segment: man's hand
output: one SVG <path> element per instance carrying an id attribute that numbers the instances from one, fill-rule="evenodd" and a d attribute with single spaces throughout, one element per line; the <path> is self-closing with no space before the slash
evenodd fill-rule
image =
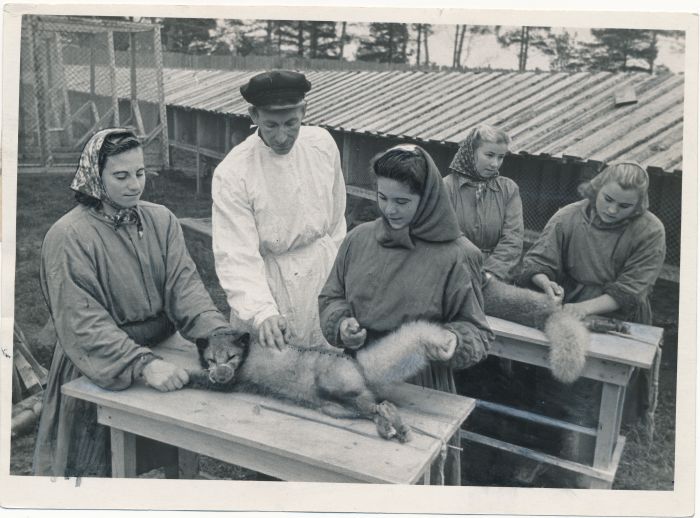
<path id="1" fill-rule="evenodd" d="M 340 339 L 345 348 L 352 349 L 357 349 L 364 345 L 366 339 L 367 333 L 366 329 L 361 328 L 358 321 L 352 316 L 341 321 L 340 328 Z"/>
<path id="2" fill-rule="evenodd" d="M 163 360 L 155 359 L 146 365 L 142 372 L 142 376 L 147 385 L 160 391 L 165 392 L 180 389 L 189 382 L 189 376 L 185 370 L 173 364 Z"/>
<path id="3" fill-rule="evenodd" d="M 433 361 L 445 362 L 451 359 L 455 352 L 458 341 L 456 334 L 451 331 L 444 329 L 442 333 L 442 337 L 437 341 L 430 344 L 426 344 L 426 354 L 429 359 Z"/>
<path id="4" fill-rule="evenodd" d="M 542 274 L 537 274 L 532 277 L 532 282 L 542 290 L 546 294 L 560 304 L 562 302 L 564 295 L 564 289 L 559 285 L 555 282 L 550 280 L 546 275 Z"/>
<path id="5" fill-rule="evenodd" d="M 276 347 L 279 351 L 287 344 L 289 343 L 290 336 L 290 332 L 286 318 L 280 315 L 274 315 L 267 318 L 261 325 L 259 329 L 259 336 L 258 336 L 260 344 L 265 347 Z"/>

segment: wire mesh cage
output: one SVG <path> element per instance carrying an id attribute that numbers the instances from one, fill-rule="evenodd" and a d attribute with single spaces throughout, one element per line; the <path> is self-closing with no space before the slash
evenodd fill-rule
<path id="1" fill-rule="evenodd" d="M 24 16 L 22 22 L 19 157 L 19 165 L 47 167 L 76 164 L 82 147 L 97 130 L 109 127 L 130 127 L 142 139 L 146 162 L 150 166 L 168 166 L 167 122 L 163 86 L 162 54 L 159 25 L 100 18 L 80 18 L 65 16 Z"/>

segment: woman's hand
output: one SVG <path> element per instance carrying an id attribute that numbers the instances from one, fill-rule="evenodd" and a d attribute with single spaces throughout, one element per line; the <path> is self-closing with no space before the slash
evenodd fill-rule
<path id="1" fill-rule="evenodd" d="M 357 349 L 364 345 L 366 339 L 367 333 L 366 329 L 361 328 L 358 321 L 352 316 L 341 321 L 340 328 L 340 339 L 345 348 L 352 349 Z"/>
<path id="2" fill-rule="evenodd" d="M 456 333 L 443 328 L 441 337 L 433 343 L 426 344 L 426 356 L 432 361 L 445 362 L 451 359 L 455 352 L 458 341 Z"/>
<path id="3" fill-rule="evenodd" d="M 532 278 L 532 282 L 551 298 L 559 303 L 563 300 L 564 294 L 564 289 L 555 282 L 550 280 L 546 275 L 541 273 L 533 276 Z"/>
<path id="4" fill-rule="evenodd" d="M 260 344 L 266 347 L 276 347 L 279 351 L 287 344 L 289 343 L 290 335 L 290 330 L 286 318 L 280 315 L 274 315 L 264 320 L 258 331 Z"/>
<path id="5" fill-rule="evenodd" d="M 142 375 L 147 385 L 160 391 L 165 392 L 180 389 L 189 382 L 189 376 L 185 370 L 173 364 L 163 360 L 155 359 L 146 365 L 142 371 Z"/>

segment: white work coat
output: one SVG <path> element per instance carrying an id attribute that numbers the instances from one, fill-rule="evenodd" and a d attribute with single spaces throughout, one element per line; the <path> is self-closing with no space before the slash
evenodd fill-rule
<path id="1" fill-rule="evenodd" d="M 215 170 L 212 182 L 213 209 L 212 214 L 213 246 L 216 271 L 232 311 L 231 321 L 243 320 L 257 329 L 267 317 L 280 314 L 288 320 L 294 343 L 303 346 L 326 344 L 320 330 L 317 299 L 335 259 L 338 248 L 346 233 L 345 213 L 346 195 L 338 148 L 329 133 L 322 128 L 303 126 L 292 150 L 287 155 L 277 155 L 264 142 L 256 132 L 232 150 Z"/>

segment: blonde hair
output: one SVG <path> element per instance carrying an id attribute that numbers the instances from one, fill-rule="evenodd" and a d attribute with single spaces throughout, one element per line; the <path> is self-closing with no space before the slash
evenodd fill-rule
<path id="1" fill-rule="evenodd" d="M 507 145 L 511 144 L 511 139 L 507 132 L 494 126 L 486 124 L 479 124 L 474 130 L 472 144 L 474 150 L 478 149 L 482 143 L 488 143 L 499 144 L 503 143 Z"/>
<path id="2" fill-rule="evenodd" d="M 630 161 L 610 164 L 605 167 L 591 180 L 579 186 L 578 191 L 581 196 L 589 199 L 593 204 L 600 190 L 604 185 L 613 182 L 617 183 L 624 190 L 636 190 L 639 194 L 639 201 L 637 207 L 632 215 L 635 216 L 641 214 L 647 210 L 649 206 L 648 191 L 649 183 L 649 177 L 647 172 L 639 163 Z"/>

